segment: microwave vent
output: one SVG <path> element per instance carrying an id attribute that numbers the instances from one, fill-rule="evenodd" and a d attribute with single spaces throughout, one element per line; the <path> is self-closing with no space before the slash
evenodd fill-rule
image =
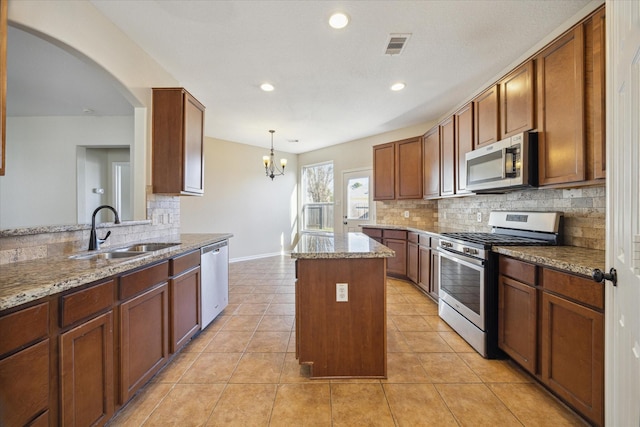
<path id="1" fill-rule="evenodd" d="M 397 55 L 401 54 L 406 46 L 408 40 L 411 34 L 403 34 L 393 33 L 390 34 L 386 44 L 385 55 Z"/>

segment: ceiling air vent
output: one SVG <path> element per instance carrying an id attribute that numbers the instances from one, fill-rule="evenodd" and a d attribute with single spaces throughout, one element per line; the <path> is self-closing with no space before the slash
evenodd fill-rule
<path id="1" fill-rule="evenodd" d="M 385 50 L 385 55 L 399 55 L 404 49 L 411 34 L 405 34 L 391 33 L 388 38 Z"/>

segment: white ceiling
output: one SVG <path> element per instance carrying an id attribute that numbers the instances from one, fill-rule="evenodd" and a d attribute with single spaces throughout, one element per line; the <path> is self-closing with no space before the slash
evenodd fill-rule
<path id="1" fill-rule="evenodd" d="M 269 129 L 276 129 L 274 140 L 276 150 L 298 153 L 431 121 L 444 115 L 588 4 L 590 0 L 423 1 L 250 1 L 90 0 L 103 14 L 146 51 L 207 107 L 205 134 L 212 137 L 260 146 L 269 146 Z M 391 57 L 383 54 L 390 33 L 412 33 L 403 54 Z M 352 19 L 344 30 L 333 30 L 327 23 L 330 14 L 337 10 L 346 12 Z M 405 91 L 391 92 L 388 87 L 399 80 L 407 84 Z M 276 90 L 267 94 L 258 88 L 263 81 L 272 83 Z"/>

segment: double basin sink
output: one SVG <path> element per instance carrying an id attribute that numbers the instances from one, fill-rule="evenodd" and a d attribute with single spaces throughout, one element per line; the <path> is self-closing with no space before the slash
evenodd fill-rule
<path id="1" fill-rule="evenodd" d="M 147 253 L 165 249 L 181 244 L 179 243 L 140 243 L 105 251 L 103 252 L 83 254 L 70 256 L 69 258 L 79 260 L 97 260 L 101 259 L 103 260 L 128 258 L 138 256 Z"/>

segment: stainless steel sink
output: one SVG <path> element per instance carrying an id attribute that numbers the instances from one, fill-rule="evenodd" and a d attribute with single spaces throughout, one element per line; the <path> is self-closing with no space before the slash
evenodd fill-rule
<path id="1" fill-rule="evenodd" d="M 69 258 L 74 259 L 81 260 L 116 259 L 130 258 L 131 257 L 139 256 L 144 252 L 136 251 L 109 251 L 111 252 L 106 252 L 85 254 L 72 256 Z"/>
<path id="2" fill-rule="evenodd" d="M 141 244 L 136 244 L 122 248 L 116 250 L 120 251 L 146 252 L 157 251 L 181 244 L 179 243 L 139 243 Z"/>

